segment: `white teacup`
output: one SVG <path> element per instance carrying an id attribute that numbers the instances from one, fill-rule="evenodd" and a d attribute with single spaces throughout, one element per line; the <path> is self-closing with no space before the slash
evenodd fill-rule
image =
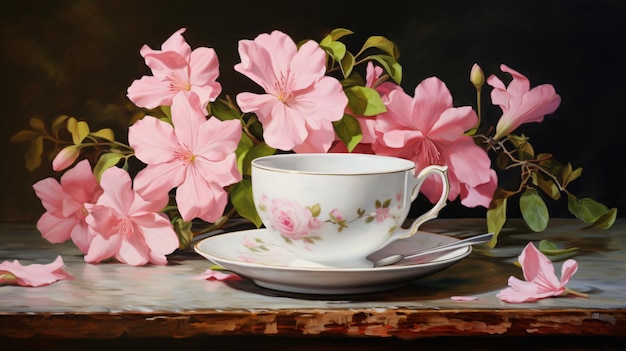
<path id="1" fill-rule="evenodd" d="M 283 246 L 303 259 L 334 267 L 358 267 L 370 265 L 365 257 L 394 240 L 414 235 L 422 223 L 437 217 L 441 209 L 446 205 L 449 189 L 446 166 L 428 166 L 416 175 L 413 161 L 399 158 L 367 154 L 333 153 L 314 154 L 277 154 L 252 160 L 252 190 L 256 208 L 267 230 L 273 234 Z M 443 185 L 441 197 L 433 207 L 413 221 L 408 229 L 401 228 L 408 215 L 412 203 L 416 198 L 425 179 L 434 174 L 441 178 Z"/>

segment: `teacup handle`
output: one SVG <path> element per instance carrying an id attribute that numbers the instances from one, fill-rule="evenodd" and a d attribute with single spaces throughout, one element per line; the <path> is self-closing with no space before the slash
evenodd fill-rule
<path id="1" fill-rule="evenodd" d="M 436 218 L 441 210 L 446 206 L 450 188 L 447 174 L 448 166 L 431 165 L 421 170 L 415 178 L 417 181 L 413 188 L 411 195 L 411 203 L 415 200 L 419 194 L 420 189 L 424 181 L 432 174 L 438 175 L 441 178 L 443 187 L 441 195 L 436 204 L 428 211 L 420 216 L 411 223 L 410 228 L 397 230 L 392 237 L 392 240 L 409 237 L 417 232 L 419 227 L 426 221 Z"/>

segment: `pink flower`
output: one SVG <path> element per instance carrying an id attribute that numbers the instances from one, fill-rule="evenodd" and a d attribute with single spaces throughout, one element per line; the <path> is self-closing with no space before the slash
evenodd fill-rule
<path id="1" fill-rule="evenodd" d="M 385 221 L 386 219 L 390 218 L 390 211 L 388 207 L 378 207 L 380 208 L 376 208 L 375 214 L 376 222 L 380 223 Z"/>
<path id="2" fill-rule="evenodd" d="M 566 260 L 562 265 L 561 274 L 561 281 L 556 277 L 552 261 L 539 251 L 532 243 L 528 243 L 520 255 L 518 260 L 522 268 L 524 277 L 526 282 L 511 276 L 508 281 L 509 287 L 499 292 L 496 296 L 503 301 L 513 303 L 519 303 L 533 301 L 549 297 L 566 295 L 570 293 L 586 297 L 586 295 L 571 290 L 565 287 L 578 268 L 577 262 L 571 259 Z"/>
<path id="3" fill-rule="evenodd" d="M 444 83 L 434 76 L 423 81 L 416 87 L 414 99 L 401 90 L 394 90 L 389 93 L 386 113 L 378 115 L 376 122 L 377 139 L 372 147 L 377 154 L 399 157 L 414 161 L 418 171 L 430 165 L 448 165 L 448 176 L 450 184 L 450 193 L 448 199 L 451 201 L 460 196 L 462 204 L 468 207 L 482 206 L 488 207 L 497 185 L 496 173 L 491 168 L 491 162 L 486 152 L 474 143 L 472 137 L 465 135 L 465 131 L 473 127 L 477 121 L 477 116 L 470 106 L 454 108 L 452 104 L 452 96 Z M 420 191 L 432 201 L 438 200 L 441 189 L 440 180 L 429 176 Z"/>
<path id="4" fill-rule="evenodd" d="M 338 221 L 346 220 L 345 219 L 343 215 L 339 209 L 335 208 L 336 209 L 331 210 L 330 215 L 336 219 Z"/>
<path id="5" fill-rule="evenodd" d="M 148 202 L 132 190 L 130 175 L 125 171 L 115 166 L 106 170 L 101 177 L 101 185 L 104 191 L 96 204 L 88 206 L 90 213 L 85 220 L 96 234 L 92 240 L 85 258 L 85 262 L 96 263 L 114 257 L 121 262 L 136 266 L 144 265 L 149 262 L 154 264 L 163 265 L 167 263 L 166 255 L 178 248 L 179 244 L 177 235 L 165 214 L 159 212 L 166 205 L 165 201 Z"/>
<path id="6" fill-rule="evenodd" d="M 189 45 L 182 36 L 185 27 L 176 32 L 162 44 L 161 50 L 153 50 L 146 45 L 141 48 L 140 52 L 147 66 L 151 68 L 153 76 L 144 76 L 140 79 L 134 81 L 128 89 L 127 94 L 128 98 L 138 106 L 151 109 L 160 106 L 171 106 L 175 96 L 180 95 L 187 96 L 194 95 L 198 97 L 202 109 L 206 109 L 208 103 L 215 100 L 223 88 L 216 80 L 219 75 L 219 63 L 215 51 L 211 48 L 201 47 L 192 51 Z"/>
<path id="7" fill-rule="evenodd" d="M 275 148 L 300 152 L 327 152 L 335 138 L 332 122 L 342 118 L 347 101 L 340 82 L 333 78 L 325 75 L 326 54 L 314 40 L 304 43 L 299 49 L 290 37 L 279 31 L 274 31 L 270 34 L 260 34 L 254 41 L 244 40 L 239 41 L 239 52 L 242 62 L 234 66 L 235 70 L 243 74 L 258 84 L 265 90 L 266 94 L 243 93 L 237 94 L 237 102 L 243 112 L 251 112 L 256 114 L 264 129 L 264 138 L 267 144 Z"/>
<path id="8" fill-rule="evenodd" d="M 197 217 L 209 222 L 214 222 L 221 217 L 227 203 L 227 194 L 223 187 L 241 181 L 241 175 L 237 169 L 235 151 L 241 137 L 241 123 L 237 120 L 221 121 L 213 117 L 207 119 L 196 102 L 198 97 L 191 97 L 190 102 L 182 96 L 176 96 L 172 108 L 172 119 L 174 126 L 170 124 L 149 116 L 137 121 L 129 130 L 129 143 L 134 148 L 136 157 L 148 165 L 135 177 L 135 187 L 142 196 L 149 200 L 167 198 L 170 190 L 176 188 L 176 202 L 183 219 L 187 221 Z"/>
<path id="9" fill-rule="evenodd" d="M 71 145 L 63 148 L 54 158 L 52 164 L 52 168 L 56 171 L 60 171 L 64 170 L 72 165 L 78 158 L 80 154 L 80 149 L 79 145 Z"/>
<path id="10" fill-rule="evenodd" d="M 33 264 L 24 266 L 17 260 L 11 261 L 5 261 L 0 264 L 0 283 L 6 283 L 15 285 L 36 287 L 48 285 L 60 280 L 74 278 L 63 269 L 64 263 L 61 256 L 57 256 L 55 260 L 48 264 Z"/>
<path id="11" fill-rule="evenodd" d="M 543 121 L 544 116 L 552 113 L 557 109 L 561 102 L 561 98 L 555 91 L 554 87 L 549 84 L 544 84 L 531 89 L 529 80 L 524 76 L 503 64 L 500 67 L 503 72 L 507 72 L 511 74 L 513 78 L 510 84 L 506 88 L 501 80 L 494 75 L 491 75 L 486 82 L 494 88 L 491 93 L 492 103 L 501 107 L 503 113 L 496 126 L 496 134 L 493 138 L 498 139 L 509 134 L 519 126 L 524 123 L 537 122 Z"/>
<path id="12" fill-rule="evenodd" d="M 271 225 L 284 236 L 291 239 L 300 239 L 304 237 L 309 236 L 312 228 L 318 226 L 316 219 L 312 215 L 310 210 L 296 201 L 294 201 L 287 199 L 273 199 L 271 203 L 270 213 L 271 219 Z"/>
<path id="13" fill-rule="evenodd" d="M 37 223 L 37 228 L 45 239 L 52 243 L 61 243 L 71 239 L 78 249 L 86 253 L 93 235 L 85 221 L 87 214 L 85 204 L 95 203 L 101 194 L 102 190 L 87 160 L 82 160 L 73 168 L 64 173 L 59 182 L 52 178 L 47 178 L 37 182 L 32 186 L 36 194 L 40 199 L 46 211 L 39 219 Z"/>

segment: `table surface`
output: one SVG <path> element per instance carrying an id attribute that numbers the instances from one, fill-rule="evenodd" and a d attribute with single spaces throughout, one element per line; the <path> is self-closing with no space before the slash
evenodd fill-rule
<path id="1" fill-rule="evenodd" d="M 212 265 L 192 250 L 173 254 L 166 266 L 133 267 L 118 263 L 85 264 L 81 253 L 71 243 L 53 244 L 46 242 L 31 224 L 0 223 L 0 261 L 18 259 L 22 263 L 49 263 L 60 254 L 74 279 L 60 281 L 44 287 L 0 286 L 0 338 L 104 339 L 121 337 L 152 338 L 180 338 L 221 335 L 298 337 L 303 336 L 392 338 L 405 339 L 448 336 L 498 336 L 517 337 L 547 335 L 564 335 L 626 337 L 626 219 L 619 219 L 610 230 L 587 228 L 576 219 L 551 219 L 548 229 L 541 233 L 533 233 L 519 220 L 509 219 L 495 249 L 489 253 L 474 251 L 466 258 L 445 270 L 411 282 L 394 291 L 347 295 L 310 295 L 281 292 L 259 287 L 247 278 L 237 281 L 192 280 Z M 506 286 L 510 275 L 522 278 L 521 269 L 513 264 L 528 241 L 547 239 L 567 247 L 576 246 L 581 250 L 575 257 L 580 267 L 567 287 L 590 294 L 589 298 L 569 297 L 550 298 L 531 303 L 511 304 L 500 301 L 495 295 Z M 424 224 L 420 230 L 461 237 L 486 231 L 485 219 L 436 219 Z M 474 301 L 454 301 L 450 296 L 476 296 Z M 561 260 L 554 263 L 559 276 Z"/>

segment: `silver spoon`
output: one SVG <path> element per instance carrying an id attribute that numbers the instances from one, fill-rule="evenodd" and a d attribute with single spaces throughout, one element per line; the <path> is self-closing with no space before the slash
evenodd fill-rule
<path id="1" fill-rule="evenodd" d="M 445 251 L 447 251 L 476 244 L 483 243 L 490 241 L 494 233 L 487 233 L 485 234 L 477 235 L 447 244 L 434 247 L 416 252 L 417 253 L 402 255 L 404 254 L 394 254 L 374 261 L 374 267 L 377 267 L 391 265 L 399 262 L 405 259 L 413 258 L 424 255 Z"/>

